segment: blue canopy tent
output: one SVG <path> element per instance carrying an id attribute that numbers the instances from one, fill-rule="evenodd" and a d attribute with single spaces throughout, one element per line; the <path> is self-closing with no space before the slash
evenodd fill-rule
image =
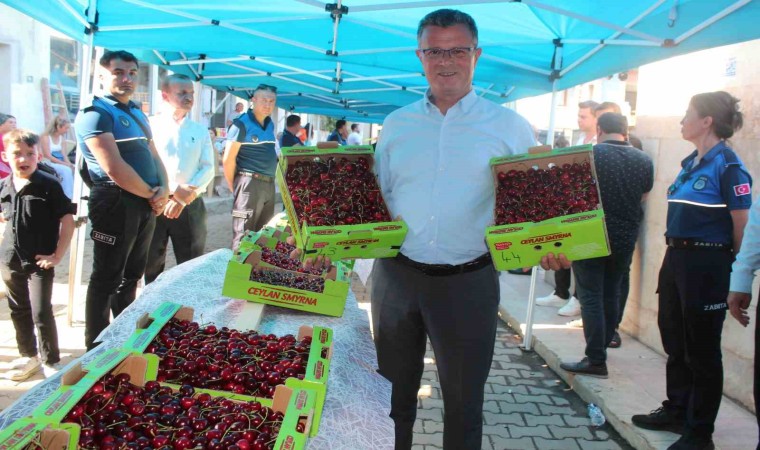
<path id="1" fill-rule="evenodd" d="M 465 2 L 446 0 L 407 1 L 397 0 L 353 0 L 328 3 L 312 0 L 247 1 L 229 0 L 0 0 L 73 38 L 86 43 L 89 56 L 93 46 L 137 50 L 141 58 L 192 76 L 199 81 L 244 97 L 260 82 L 278 86 L 279 104 L 289 110 L 347 117 L 355 121 L 380 122 L 387 113 L 424 96 L 426 82 L 415 54 L 417 23 L 429 11 L 444 7 L 458 8 L 474 16 L 479 28 L 479 46 L 484 49 L 473 81 L 477 94 L 501 103 L 565 88 L 647 63 L 698 50 L 759 38 L 760 3 L 750 0 L 477 0 Z M 83 77 L 82 98 L 88 98 L 89 80 Z M 70 304 L 80 281 L 71 279 Z M 90 57 L 83 59 L 83 73 L 89 74 Z M 548 133 L 553 134 L 554 107 Z M 83 241 L 80 236 L 76 253 L 81 253 Z M 79 265 L 71 273 L 82 273 Z"/>

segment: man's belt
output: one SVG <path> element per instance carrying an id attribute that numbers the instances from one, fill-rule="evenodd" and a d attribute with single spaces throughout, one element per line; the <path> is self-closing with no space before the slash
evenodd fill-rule
<path id="1" fill-rule="evenodd" d="M 93 184 L 92 182 L 93 187 L 102 187 L 119 188 L 119 186 L 114 182 L 109 180 L 106 180 L 102 181 L 93 181 Z"/>
<path id="2" fill-rule="evenodd" d="M 249 177 L 267 182 L 272 182 L 274 181 L 274 177 L 269 176 L 250 171 L 239 171 L 238 170 L 237 175 L 247 177 Z"/>
<path id="3" fill-rule="evenodd" d="M 399 253 L 396 258 L 396 260 L 429 276 L 443 276 L 466 273 L 478 270 L 492 264 L 491 254 L 487 253 L 471 261 L 459 265 L 437 264 L 428 264 L 420 263 L 410 259 L 403 254 Z"/>
<path id="4" fill-rule="evenodd" d="M 734 248 L 728 244 L 710 242 L 698 241 L 690 239 L 672 238 L 666 238 L 666 244 L 670 247 L 678 249 L 687 249 L 710 250 L 719 250 L 730 251 Z"/>

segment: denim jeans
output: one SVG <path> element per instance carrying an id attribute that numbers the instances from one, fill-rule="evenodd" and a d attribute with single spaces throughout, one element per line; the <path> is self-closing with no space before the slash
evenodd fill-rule
<path id="1" fill-rule="evenodd" d="M 586 342 L 586 349 L 585 353 L 591 362 L 597 364 L 606 362 L 606 348 L 613 336 L 618 323 L 619 315 L 620 289 L 624 276 L 628 272 L 632 257 L 633 251 L 614 252 L 610 256 L 577 261 L 573 262 L 572 266 L 575 276 Z"/>

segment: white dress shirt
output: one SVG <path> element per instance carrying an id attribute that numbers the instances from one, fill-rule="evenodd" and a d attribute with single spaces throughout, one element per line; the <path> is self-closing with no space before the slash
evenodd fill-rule
<path id="1" fill-rule="evenodd" d="M 163 112 L 149 118 L 150 122 L 154 143 L 167 172 L 170 192 L 174 192 L 178 185 L 185 184 L 196 186 L 199 194 L 205 191 L 207 186 L 214 180 L 214 152 L 208 130 L 204 126 L 185 117 L 180 124 L 175 123 L 171 112 Z"/>
<path id="2" fill-rule="evenodd" d="M 485 230 L 494 221 L 495 187 L 489 164 L 490 158 L 522 153 L 535 144 L 534 133 L 529 123 L 515 112 L 480 97 L 471 92 L 447 111 L 445 117 L 427 97 L 393 112 L 385 120 L 376 151 L 376 169 L 383 194 L 393 218 L 400 216 L 408 224 L 408 233 L 400 250 L 406 257 L 422 263 L 458 265 L 472 260 L 486 253 Z"/>
<path id="3" fill-rule="evenodd" d="M 745 227 L 741 247 L 732 266 L 732 271 L 730 281 L 730 291 L 746 293 L 752 293 L 752 285 L 755 272 L 760 269 L 760 199 L 757 199 L 750 210 L 748 223 Z"/>
<path id="4" fill-rule="evenodd" d="M 348 135 L 347 140 L 347 145 L 361 145 L 362 143 L 362 137 L 360 133 L 356 132 L 352 132 Z"/>

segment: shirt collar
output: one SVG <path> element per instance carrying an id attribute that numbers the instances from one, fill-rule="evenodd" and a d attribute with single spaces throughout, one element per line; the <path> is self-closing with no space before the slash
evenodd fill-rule
<path id="1" fill-rule="evenodd" d="M 453 107 L 459 106 L 462 112 L 467 113 L 472 109 L 479 99 L 473 88 L 465 96 L 456 103 Z M 430 88 L 428 88 L 425 94 L 423 105 L 426 113 L 430 113 L 432 107 L 437 108 L 430 98 L 431 94 Z"/>
<path id="2" fill-rule="evenodd" d="M 251 109 L 250 107 L 246 113 L 251 121 L 254 123 L 258 124 L 262 129 L 266 129 L 271 121 L 272 120 L 270 116 L 268 116 L 265 118 L 263 123 L 259 123 L 254 114 L 252 107 Z"/>
<path id="3" fill-rule="evenodd" d="M 111 95 L 107 95 L 103 97 L 102 96 L 102 100 L 109 104 L 113 106 L 120 107 L 124 108 L 125 105 L 117 100 L 116 98 Z M 131 109 L 136 108 L 134 109 L 139 109 L 137 105 L 137 104 L 130 100 L 129 100 L 126 106 Z"/>
<path id="4" fill-rule="evenodd" d="M 606 144 L 622 146 L 630 146 L 631 144 L 627 141 L 614 140 L 610 139 L 611 140 L 606 140 L 601 144 Z"/>
<path id="5" fill-rule="evenodd" d="M 721 140 L 710 150 L 704 155 L 700 162 L 703 161 L 707 164 L 711 161 L 726 148 L 725 141 Z M 688 156 L 682 160 L 681 164 L 682 168 L 686 168 L 697 155 L 699 151 L 695 150 Z"/>

